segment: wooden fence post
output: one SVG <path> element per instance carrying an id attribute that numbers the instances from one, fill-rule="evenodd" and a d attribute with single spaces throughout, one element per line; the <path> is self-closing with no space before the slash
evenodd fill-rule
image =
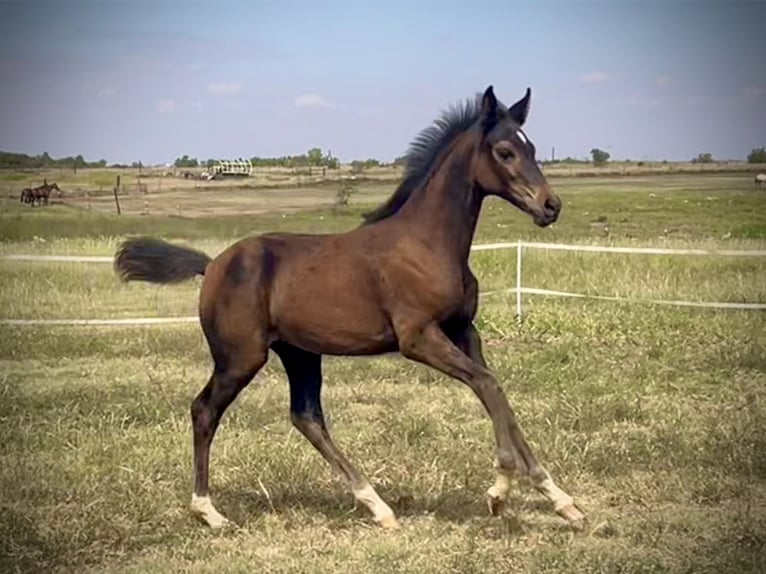
<path id="1" fill-rule="evenodd" d="M 121 210 L 119 201 L 118 196 L 118 190 L 120 186 L 120 175 L 117 175 L 116 185 L 115 186 L 113 190 L 114 192 L 114 197 L 117 211 L 118 215 L 121 215 Z"/>

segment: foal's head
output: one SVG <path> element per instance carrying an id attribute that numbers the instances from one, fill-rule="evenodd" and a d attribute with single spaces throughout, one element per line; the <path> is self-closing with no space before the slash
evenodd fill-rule
<path id="1" fill-rule="evenodd" d="M 507 109 L 497 101 L 491 85 L 483 94 L 478 126 L 482 135 L 472 167 L 474 183 L 487 194 L 496 195 L 510 202 L 531 216 L 538 226 L 544 227 L 556 221 L 561 208 L 561 200 L 550 188 L 535 159 L 535 147 L 522 129 L 528 114 L 531 92 L 528 88 L 524 97 Z"/>

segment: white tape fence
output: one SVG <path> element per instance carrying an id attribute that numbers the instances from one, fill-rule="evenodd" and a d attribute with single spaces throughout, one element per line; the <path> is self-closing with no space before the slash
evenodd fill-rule
<path id="1" fill-rule="evenodd" d="M 518 241 L 514 243 L 477 244 L 471 247 L 471 251 L 480 251 L 504 249 L 516 249 L 516 286 L 512 288 L 481 293 L 480 298 L 494 295 L 516 293 L 516 312 L 518 322 L 522 319 L 522 294 L 599 300 L 703 308 L 751 310 L 766 310 L 766 303 L 726 302 L 712 302 L 620 297 L 577 293 L 528 287 L 522 286 L 522 265 L 524 248 L 551 250 L 654 255 L 744 256 L 766 257 L 766 250 L 717 250 L 606 246 L 543 243 Z M 161 325 L 199 322 L 197 316 L 183 317 L 132 318 L 120 319 L 0 319 L 0 324 L 15 325 L 83 325 L 106 326 Z M 0 259 L 18 261 L 99 263 L 113 263 L 114 259 L 110 256 L 27 255 L 20 254 L 0 255 Z"/>
<path id="2" fill-rule="evenodd" d="M 522 293 L 530 294 L 624 302 L 636 302 L 665 305 L 704 308 L 752 310 L 766 310 L 766 303 L 722 302 L 708 302 L 638 298 L 628 298 L 567 292 L 535 288 L 526 288 L 522 286 L 522 263 L 524 248 L 532 248 L 548 250 L 655 255 L 740 256 L 751 256 L 761 257 L 766 256 L 766 250 L 714 250 L 603 246 L 525 242 L 518 240 L 515 245 L 511 243 L 502 243 L 478 245 L 476 250 L 483 250 L 515 247 L 517 260 L 516 279 L 516 286 L 513 290 L 516 295 L 516 317 L 518 322 L 522 322 Z"/>

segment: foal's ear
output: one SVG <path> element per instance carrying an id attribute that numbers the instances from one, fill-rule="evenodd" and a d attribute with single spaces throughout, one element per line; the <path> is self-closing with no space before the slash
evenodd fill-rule
<path id="1" fill-rule="evenodd" d="M 482 122 L 485 128 L 491 128 L 497 122 L 498 116 L 498 102 L 495 96 L 492 85 L 489 85 L 482 96 L 481 113 Z"/>
<path id="2" fill-rule="evenodd" d="M 530 105 L 531 93 L 531 89 L 528 87 L 526 91 L 525 96 L 513 105 L 508 112 L 511 118 L 520 126 L 524 124 L 528 115 Z"/>

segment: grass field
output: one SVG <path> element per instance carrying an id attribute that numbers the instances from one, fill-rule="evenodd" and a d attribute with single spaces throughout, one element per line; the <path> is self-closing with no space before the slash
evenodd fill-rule
<path id="1" fill-rule="evenodd" d="M 227 413 L 212 448 L 211 481 L 214 501 L 239 527 L 217 534 L 204 529 L 188 512 L 192 478 L 189 403 L 207 380 L 212 362 L 197 324 L 155 327 L 53 327 L 0 325 L 0 429 L 0 572 L 456 572 L 753 573 L 766 571 L 766 314 L 762 311 L 726 311 L 526 296 L 526 322 L 516 327 L 513 296 L 500 294 L 483 298 L 478 319 L 488 357 L 542 462 L 582 507 L 591 521 L 585 533 L 570 532 L 539 495 L 526 488 L 516 491 L 504 517 L 488 517 L 482 495 L 493 479 L 491 426 L 477 400 L 461 384 L 398 357 L 325 358 L 325 408 L 336 442 L 360 466 L 400 517 L 401 531 L 380 532 L 306 440 L 290 427 L 284 372 L 273 358 Z M 720 175 L 560 179 L 555 184 L 565 204 L 560 222 L 542 231 L 511 207 L 491 199 L 486 204 L 475 242 L 523 239 L 575 243 L 766 250 L 766 194 L 755 192 L 748 175 Z M 68 204 L 26 210 L 11 200 L 0 203 L 0 253 L 112 254 L 119 240 L 134 233 L 153 233 L 217 253 L 240 236 L 268 230 L 340 231 L 358 224 L 360 213 L 392 189 L 365 184 L 348 209 L 335 213 L 327 207 L 332 190 L 318 188 L 297 208 L 282 196 L 263 201 L 266 213 L 246 212 L 251 198 L 244 190 L 224 199 L 210 191 L 210 214 L 202 201 L 182 217 L 123 215 Z M 615 296 L 695 300 L 766 302 L 766 257 L 685 257 L 529 251 L 524 260 L 524 285 Z M 110 265 L 0 261 L 0 318 L 90 318 L 194 315 L 199 281 L 175 286 L 118 283 Z M 474 252 L 471 263 L 485 292 L 514 285 L 515 252 Z"/>
<path id="2" fill-rule="evenodd" d="M 41 185 L 44 180 L 57 182 L 69 199 L 80 200 L 83 206 L 88 206 L 87 196 L 97 203 L 99 197 L 111 198 L 112 189 L 116 184 L 118 176 L 124 193 L 136 193 L 140 183 L 150 195 L 166 192 L 224 192 L 230 190 L 297 190 L 294 188 L 327 188 L 351 177 L 367 183 L 392 184 L 402 177 L 402 166 L 387 165 L 356 170 L 346 163 L 337 169 L 308 168 L 264 167 L 253 168 L 252 176 L 243 180 L 235 179 L 204 181 L 183 178 L 183 172 L 202 173 L 204 168 L 96 168 L 75 170 L 61 168 L 16 170 L 10 169 L 0 170 L 0 196 L 18 199 L 21 188 Z M 579 177 L 610 177 L 672 175 L 698 176 L 704 174 L 739 175 L 749 179 L 752 187 L 753 174 L 766 172 L 766 165 L 734 161 L 725 161 L 706 164 L 687 162 L 613 161 L 599 168 L 589 163 L 563 164 L 544 164 L 544 174 L 552 179 Z M 145 193 L 139 193 L 141 201 L 147 198 Z"/>

